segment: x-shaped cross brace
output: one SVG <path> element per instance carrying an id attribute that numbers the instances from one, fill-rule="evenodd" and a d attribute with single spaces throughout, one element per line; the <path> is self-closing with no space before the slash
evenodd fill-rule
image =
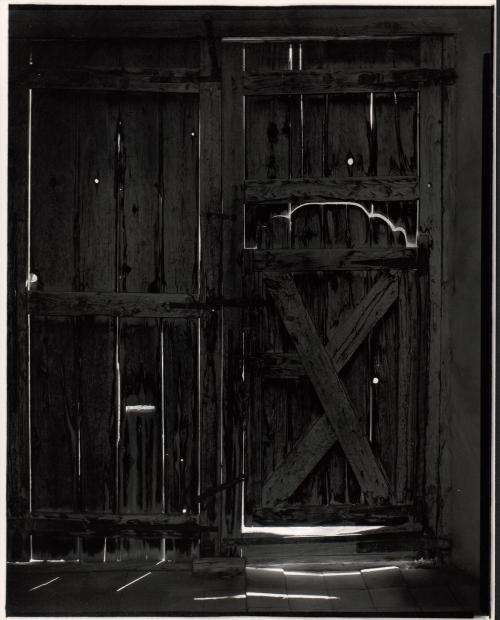
<path id="1" fill-rule="evenodd" d="M 262 494 L 263 505 L 282 501 L 289 497 L 301 483 L 306 473 L 310 472 L 337 439 L 340 443 L 362 489 L 369 502 L 388 498 L 390 493 L 388 480 L 365 435 L 358 422 L 352 405 L 338 374 L 375 325 L 386 312 L 398 296 L 398 285 L 396 280 L 388 275 L 380 278 L 325 347 L 322 343 L 291 275 L 273 272 L 264 272 L 264 280 L 284 324 L 296 347 L 305 370 L 326 413 L 313 423 L 281 464 L 265 482 Z"/>

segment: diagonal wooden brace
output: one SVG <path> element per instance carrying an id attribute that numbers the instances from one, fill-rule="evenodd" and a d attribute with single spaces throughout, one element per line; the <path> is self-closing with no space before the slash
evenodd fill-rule
<path id="1" fill-rule="evenodd" d="M 398 290 L 397 282 L 387 275 L 379 280 L 355 309 L 349 318 L 330 340 L 325 349 L 307 312 L 291 275 L 266 272 L 264 276 L 269 291 L 287 330 L 295 343 L 305 369 L 326 413 L 312 424 L 283 462 L 267 480 L 263 489 L 263 503 L 277 502 L 288 498 L 338 438 L 361 486 L 369 501 L 389 497 L 389 485 L 384 472 L 374 455 L 363 431 L 359 426 L 352 406 L 340 380 L 338 374 L 374 326 L 397 298 Z"/>

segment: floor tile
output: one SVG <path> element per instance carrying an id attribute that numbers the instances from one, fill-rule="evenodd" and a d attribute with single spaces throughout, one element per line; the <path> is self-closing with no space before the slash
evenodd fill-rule
<path id="1" fill-rule="evenodd" d="M 353 589 L 363 590 L 367 587 L 365 582 L 359 571 L 347 571 L 343 572 L 339 571 L 340 572 L 324 572 L 323 574 L 325 583 L 327 584 L 327 589 L 334 588 L 339 588 L 344 590 Z"/>
<path id="2" fill-rule="evenodd" d="M 374 612 L 375 608 L 369 593 L 368 590 L 352 589 L 346 590 L 336 589 L 329 590 L 330 596 L 335 597 L 331 599 L 331 609 L 337 612 L 342 612 L 344 611 L 352 613 Z"/>
<path id="3" fill-rule="evenodd" d="M 245 572 L 246 578 L 247 607 L 249 611 L 266 611 L 270 609 L 285 611 L 290 610 L 287 598 L 287 591 L 285 575 L 283 569 L 247 568 Z"/>
<path id="4" fill-rule="evenodd" d="M 370 589 L 370 593 L 374 606 L 380 611 L 406 612 L 406 613 L 419 610 L 418 606 L 409 589 L 405 587 L 390 587 L 386 588 L 380 588 Z"/>
<path id="5" fill-rule="evenodd" d="M 298 571 L 286 571 L 286 584 L 290 609 L 294 611 L 303 611 L 307 612 L 320 611 L 327 611 L 331 610 L 331 602 L 327 591 L 327 587 L 321 572 L 314 573 L 310 573 Z"/>
<path id="6" fill-rule="evenodd" d="M 369 569 L 365 569 L 361 570 L 361 574 L 368 588 L 386 588 L 405 587 L 406 585 L 399 568 L 390 566 L 388 567 L 384 567 Z"/>
<path id="7" fill-rule="evenodd" d="M 422 611 L 427 612 L 437 611 L 441 612 L 450 611 L 461 611 L 462 607 L 457 601 L 450 590 L 446 585 L 438 585 L 433 587 L 431 586 L 411 589 L 411 594 Z"/>
<path id="8" fill-rule="evenodd" d="M 408 569 L 401 569 L 401 574 L 405 582 L 408 586 L 413 588 L 424 587 L 434 587 L 440 585 L 447 585 L 447 577 L 440 569 L 414 568 L 410 568 Z"/>

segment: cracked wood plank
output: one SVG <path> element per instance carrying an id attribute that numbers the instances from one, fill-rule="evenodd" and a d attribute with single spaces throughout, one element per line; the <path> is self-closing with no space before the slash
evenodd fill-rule
<path id="1" fill-rule="evenodd" d="M 334 334 L 331 330 L 329 340 L 325 348 L 336 372 L 340 372 L 366 337 L 395 301 L 398 293 L 398 283 L 392 278 L 386 276 L 380 278 L 340 328 Z M 310 426 L 285 459 L 264 484 L 262 493 L 264 502 L 281 501 L 289 497 L 326 453 L 337 437 L 326 415 L 324 415 Z M 298 356 L 294 356 L 295 368 L 300 365 L 305 372 Z"/>
<path id="2" fill-rule="evenodd" d="M 279 311 L 286 328 L 293 340 L 330 423 L 341 444 L 362 489 L 367 495 L 367 499 L 371 502 L 388 497 L 390 492 L 387 479 L 380 465 L 375 458 L 368 442 L 356 419 L 355 413 L 327 352 L 320 340 L 313 324 L 304 306 L 291 275 L 266 272 L 264 277 L 269 291 Z"/>

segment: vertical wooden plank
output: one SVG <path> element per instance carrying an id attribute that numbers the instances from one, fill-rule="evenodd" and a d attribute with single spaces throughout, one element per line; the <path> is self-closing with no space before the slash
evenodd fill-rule
<path id="1" fill-rule="evenodd" d="M 442 247 L 447 248 L 442 257 L 442 306 L 441 313 L 442 317 L 452 316 L 453 295 L 456 285 L 453 275 L 456 267 L 451 256 L 456 256 L 457 241 L 455 231 L 457 214 L 456 210 L 457 200 L 456 186 L 457 170 L 457 119 L 456 109 L 457 103 L 456 85 L 442 85 L 442 126 L 443 130 L 442 149 L 442 178 L 448 181 L 442 183 Z M 453 385 L 452 376 L 453 337 L 444 321 L 443 328 L 440 377 L 441 381 L 441 412 L 440 427 L 444 435 L 449 437 L 453 431 L 454 417 L 450 392 Z M 491 153 L 483 163 L 483 188 L 485 195 L 482 209 L 487 212 L 483 215 L 483 234 L 490 235 L 489 221 L 492 215 L 487 213 L 491 199 L 491 186 L 487 183 L 491 178 L 491 171 L 487 168 L 491 161 Z M 440 480 L 442 488 L 451 490 L 451 442 L 442 442 L 439 462 L 441 467 Z M 457 63 L 456 36 L 447 36 L 442 38 L 442 65 L 455 68 Z M 438 532 L 450 531 L 450 521 L 453 517 L 452 510 L 453 503 L 443 494 L 443 508 L 438 525 Z M 486 56 L 483 82 L 485 107 L 491 105 L 491 75 Z M 485 149 L 490 148 L 492 118 L 483 108 L 483 139 L 486 143 Z M 482 302 L 488 319 L 484 321 L 484 329 L 490 339 L 490 312 L 487 295 Z M 482 458 L 487 457 L 490 438 L 488 428 L 492 426 L 486 421 L 482 430 L 483 440 L 487 443 L 486 455 L 482 452 Z M 482 274 L 488 290 L 491 272 L 487 264 L 482 266 Z M 482 565 L 487 566 L 489 561 L 489 544 L 481 544 L 481 548 L 487 561 Z M 490 412 L 490 403 L 486 389 L 482 397 L 486 411 Z M 481 527 L 481 540 L 489 540 L 489 527 Z M 483 476 L 484 488 L 489 489 L 489 475 Z M 489 246 L 486 240 L 483 250 L 487 256 Z M 482 590 L 488 590 L 488 584 L 483 579 Z M 486 360 L 484 374 L 488 371 L 489 364 Z M 488 345 L 484 354 L 487 361 Z M 488 521 L 488 515 L 484 515 L 485 521 Z M 490 466 L 485 462 L 485 470 Z"/>
<path id="2" fill-rule="evenodd" d="M 421 163 L 420 174 L 419 233 L 429 233 L 429 270 L 427 278 L 422 276 L 420 282 L 420 294 L 422 299 L 429 299 L 429 315 L 423 319 L 428 322 L 421 336 L 423 349 L 421 355 L 422 364 L 428 378 L 427 395 L 422 394 L 426 403 L 426 429 L 425 496 L 427 523 L 432 529 L 436 528 L 439 521 L 440 486 L 439 481 L 441 394 L 441 329 L 442 307 L 442 274 L 441 270 L 442 240 L 442 217 L 441 213 L 442 197 L 442 131 L 441 104 L 442 90 L 440 86 L 426 86 L 420 90 L 420 155 Z M 421 63 L 426 66 L 438 68 L 442 67 L 442 39 L 435 37 L 425 37 L 421 44 Z"/>
<path id="3" fill-rule="evenodd" d="M 200 85 L 199 105 L 200 125 L 200 235 L 201 242 L 200 287 L 200 299 L 205 300 L 221 297 L 221 286 L 222 248 L 221 244 L 222 224 L 221 167 L 221 93 L 217 84 L 206 82 Z M 215 309 L 200 318 L 200 411 L 201 415 L 199 432 L 200 452 L 200 494 L 211 493 L 200 502 L 200 521 L 201 525 L 219 526 L 219 494 L 214 491 L 219 483 L 220 467 L 219 416 L 221 408 L 221 315 Z M 201 45 L 201 72 L 206 77 L 211 77 L 219 71 L 220 58 L 216 54 L 221 51 L 215 48 L 216 59 L 211 56 L 209 42 L 204 40 Z M 200 554 L 208 557 L 218 555 L 220 551 L 220 541 L 218 533 L 202 536 Z"/>
<path id="4" fill-rule="evenodd" d="M 123 172 L 124 176 L 123 206 L 121 232 L 121 250 L 119 274 L 122 290 L 129 292 L 159 292 L 161 280 L 161 237 L 159 181 L 159 144 L 160 134 L 158 118 L 158 98 L 154 95 L 128 95 L 122 99 L 120 106 L 121 134 L 120 138 L 121 142 L 120 148 L 124 168 Z"/>
<path id="5" fill-rule="evenodd" d="M 289 178 L 290 168 L 289 157 L 291 128 L 290 123 L 289 98 L 285 96 L 264 97 L 260 96 L 250 96 L 245 98 L 245 133 L 246 155 L 246 178 L 262 180 L 281 178 Z"/>
<path id="6" fill-rule="evenodd" d="M 401 93 L 379 93 L 374 95 L 374 112 L 377 149 L 377 172 L 378 176 L 405 175 L 411 175 L 416 173 L 417 169 L 417 93 Z"/>
<path id="7" fill-rule="evenodd" d="M 81 94 L 78 99 L 78 140 L 79 148 L 78 203 L 80 244 L 79 277 L 79 289 L 86 291 L 115 291 L 116 273 L 116 207 L 115 190 L 116 138 L 118 118 L 118 107 L 116 98 L 95 95 Z"/>
<path id="8" fill-rule="evenodd" d="M 74 319 L 57 317 L 51 318 L 31 317 L 31 437 L 32 459 L 32 502 L 34 511 L 74 511 L 77 503 L 78 469 L 78 449 L 79 411 L 77 341 Z"/>
<path id="9" fill-rule="evenodd" d="M 254 43 L 245 43 L 244 49 L 245 67 L 245 72 L 254 72 L 286 70 L 290 68 L 289 63 L 289 42 L 256 42 Z"/>
<path id="10" fill-rule="evenodd" d="M 9 85 L 8 134 L 9 175 L 8 180 L 8 272 L 7 345 L 8 349 L 7 370 L 7 440 L 8 444 L 7 467 L 7 504 L 8 516 L 17 517 L 25 516 L 30 509 L 29 403 L 28 348 L 29 337 L 28 330 L 26 283 L 28 268 L 28 142 L 29 120 L 29 94 L 27 88 L 16 85 L 15 76 L 18 69 L 25 70 L 29 60 L 29 47 L 24 40 L 10 41 L 9 60 L 9 69 L 13 82 Z M 12 561 L 25 561 L 29 559 L 28 537 L 23 533 L 15 536 L 16 544 L 8 546 L 8 559 Z"/>
<path id="11" fill-rule="evenodd" d="M 288 385 L 279 381 L 268 380 L 263 376 L 259 363 L 245 365 L 245 382 L 249 399 L 248 408 L 248 419 L 245 431 L 245 503 L 245 516 L 247 524 L 251 524 L 251 514 L 253 509 L 261 505 L 262 499 L 261 494 L 262 482 L 286 454 L 287 431 L 287 393 Z M 248 245 L 260 248 L 286 248 L 290 246 L 290 222 L 288 205 L 261 205 L 248 208 L 246 227 Z M 248 308 L 245 314 L 245 356 L 254 360 L 265 351 L 282 351 L 286 338 L 282 324 L 272 305 L 268 304 L 264 307 Z M 247 273 L 245 279 L 245 296 L 258 300 L 266 299 L 266 290 L 260 273 Z"/>
<path id="12" fill-rule="evenodd" d="M 415 493 L 414 486 L 414 478 L 416 431 L 418 370 L 418 329 L 419 315 L 417 288 L 418 284 L 417 275 L 413 272 L 401 273 L 399 284 L 398 335 L 399 348 L 398 353 L 398 429 L 395 496 L 397 502 L 408 503 L 412 501 Z"/>
<path id="13" fill-rule="evenodd" d="M 242 274 L 241 255 L 244 244 L 244 218 L 242 185 L 245 175 L 245 168 L 243 144 L 243 120 L 242 63 L 243 50 L 241 43 L 224 43 L 222 57 L 222 102 L 223 124 L 223 190 L 224 214 L 230 216 L 224 219 L 223 244 L 223 296 L 229 300 L 242 298 Z M 233 484 L 221 494 L 222 503 L 221 512 L 223 519 L 221 529 L 222 538 L 239 532 L 241 520 L 241 488 L 235 481 L 241 475 L 242 461 L 242 435 L 243 417 L 246 413 L 242 400 L 242 311 L 237 307 L 227 307 L 222 310 L 223 322 L 223 397 L 222 444 L 223 462 L 221 482 Z M 232 553 L 234 549 L 226 548 L 226 553 Z"/>
<path id="14" fill-rule="evenodd" d="M 371 135 L 369 106 L 370 102 L 369 94 L 342 94 L 328 96 L 328 111 L 327 166 L 325 172 L 326 176 L 346 177 L 351 176 L 357 177 L 373 174 L 373 166 L 371 148 Z"/>
<path id="15" fill-rule="evenodd" d="M 31 193 L 31 229 L 30 270 L 38 275 L 39 288 L 56 291 L 77 289 L 79 249 L 74 237 L 77 232 L 78 215 L 76 205 L 77 165 L 76 161 L 77 147 L 76 110 L 74 94 L 61 92 L 45 92 L 37 89 L 33 94 L 32 114 Z"/>
<path id="16" fill-rule="evenodd" d="M 158 320 L 125 319 L 121 321 L 120 340 L 121 402 L 119 453 L 120 470 L 119 475 L 119 511 L 126 514 L 161 512 L 162 507 L 161 406 L 161 346 L 160 325 Z"/>
<path id="17" fill-rule="evenodd" d="M 198 151 L 199 150 L 198 113 L 199 100 L 197 95 L 171 95 L 161 99 L 162 153 L 161 166 L 162 170 L 163 222 L 163 258 L 164 290 L 167 292 L 198 293 Z"/>
<path id="18" fill-rule="evenodd" d="M 374 451 L 381 461 L 394 489 L 396 485 L 397 473 L 402 478 L 406 478 L 406 471 L 397 472 L 397 457 L 399 445 L 398 429 L 404 424 L 398 418 L 408 412 L 398 411 L 398 381 L 399 377 L 398 362 L 398 345 L 397 312 L 393 306 L 386 314 L 374 329 L 371 336 L 371 347 L 373 378 L 377 379 L 379 383 L 372 384 L 372 409 L 373 441 Z M 400 465 L 407 464 L 404 459 Z"/>
<path id="19" fill-rule="evenodd" d="M 81 509 L 85 512 L 104 513 L 116 510 L 115 460 L 116 456 L 116 398 L 115 373 L 115 320 L 108 317 L 79 317 L 78 322 L 80 345 L 80 413 L 81 418 L 80 441 Z"/>
<path id="20" fill-rule="evenodd" d="M 165 450 L 166 464 L 165 482 L 166 513 L 192 514 L 197 512 L 198 462 L 198 327 L 196 321 L 176 320 L 165 320 L 163 328 L 164 332 L 164 381 L 165 401 L 164 405 L 165 419 Z"/>
<path id="21" fill-rule="evenodd" d="M 310 177 L 321 177 L 327 174 L 326 169 L 327 165 L 326 158 L 327 107 L 326 109 L 327 96 L 323 95 L 303 95 L 303 175 L 305 178 Z"/>

